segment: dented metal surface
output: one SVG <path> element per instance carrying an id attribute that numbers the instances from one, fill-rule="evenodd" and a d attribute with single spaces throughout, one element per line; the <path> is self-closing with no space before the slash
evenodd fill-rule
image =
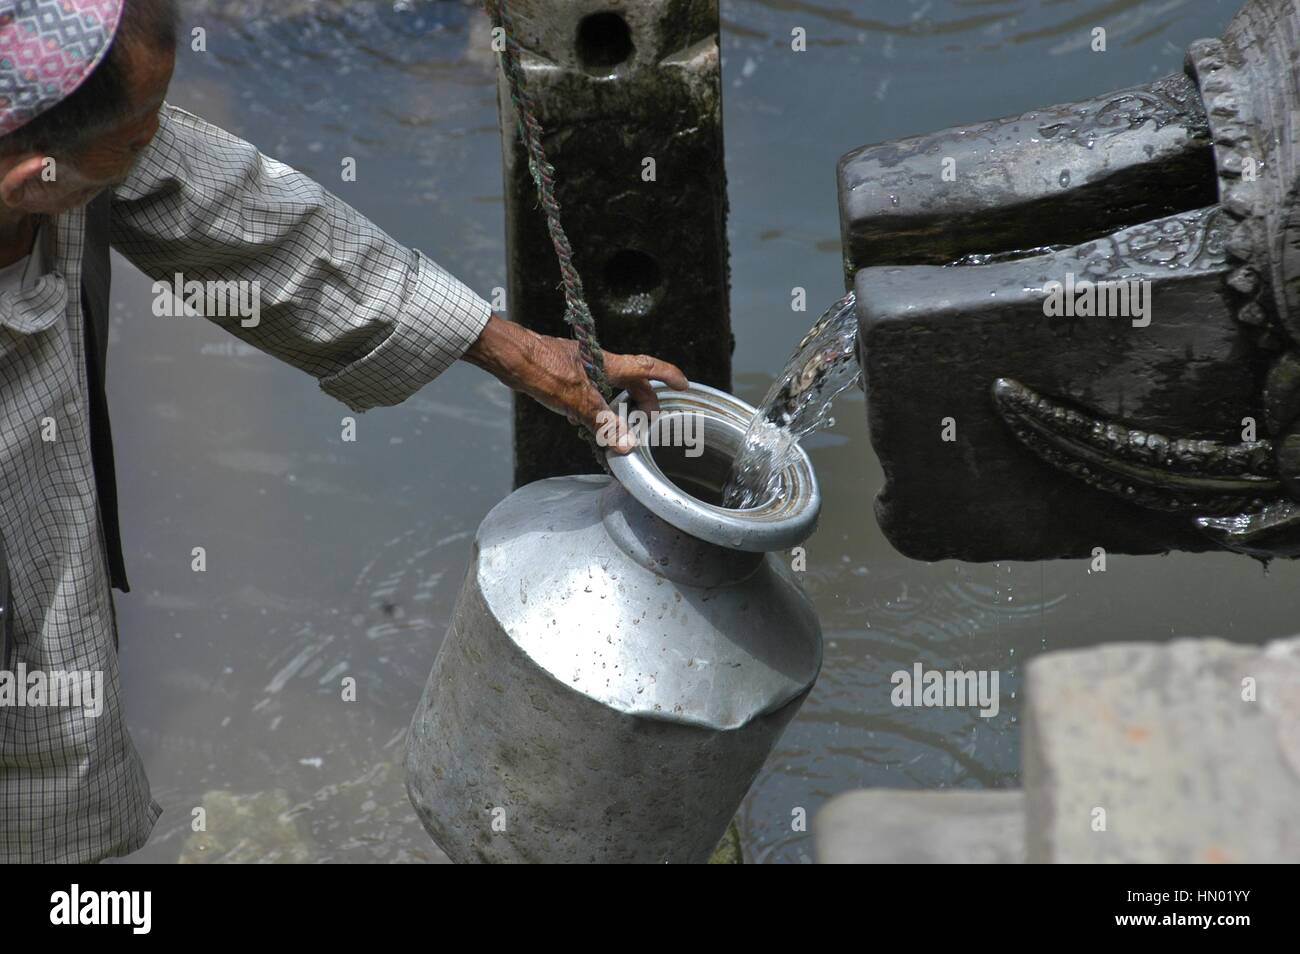
<path id="1" fill-rule="evenodd" d="M 551 478 L 522 487 L 492 510 L 479 528 L 470 568 L 407 740 L 408 794 L 426 828 L 444 851 L 457 862 L 702 862 L 708 859 L 781 733 L 803 702 L 822 665 L 822 634 L 811 603 L 780 556 L 756 551 L 800 542 L 813 530 L 819 506 L 815 480 L 805 455 L 789 468 L 783 503 L 730 514 L 681 492 L 648 454 L 639 452 L 614 471 L 620 480 L 589 476 Z M 659 392 L 666 412 L 705 414 L 737 444 L 754 409 L 731 397 L 694 386 L 687 392 Z"/>

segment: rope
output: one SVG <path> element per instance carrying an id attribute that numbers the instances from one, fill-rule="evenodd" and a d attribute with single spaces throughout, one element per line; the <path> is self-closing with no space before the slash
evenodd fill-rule
<path id="1" fill-rule="evenodd" d="M 507 79 L 521 137 L 526 147 L 530 171 L 545 215 L 549 233 L 559 264 L 565 300 L 564 320 L 577 342 L 579 357 L 589 381 L 608 403 L 613 394 L 605 373 L 604 354 L 597 340 L 594 319 L 586 302 L 581 278 L 573 262 L 573 251 L 561 222 L 561 209 L 555 194 L 555 170 L 547 160 L 542 142 L 543 130 L 535 115 L 531 98 L 524 86 L 520 61 L 520 52 L 506 0 L 485 0 L 485 7 L 494 25 L 501 28 L 505 42 L 500 58 Z M 580 430 L 591 445 L 598 461 L 605 467 L 605 450 L 585 426 L 579 425 Z"/>

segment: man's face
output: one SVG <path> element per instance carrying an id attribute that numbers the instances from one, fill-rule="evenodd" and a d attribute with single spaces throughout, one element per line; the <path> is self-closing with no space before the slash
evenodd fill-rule
<path id="1" fill-rule="evenodd" d="M 128 111 L 121 120 L 96 135 L 73 157 L 56 157 L 53 181 L 47 181 L 45 157 L 39 154 L 21 155 L 0 161 L 0 201 L 14 210 L 31 214 L 55 215 L 84 205 L 105 189 L 117 185 L 128 177 L 139 155 L 152 140 L 158 129 L 160 110 L 173 73 L 175 58 L 174 51 L 157 49 L 148 44 L 136 43 L 126 47 L 126 79 L 128 90 Z"/>

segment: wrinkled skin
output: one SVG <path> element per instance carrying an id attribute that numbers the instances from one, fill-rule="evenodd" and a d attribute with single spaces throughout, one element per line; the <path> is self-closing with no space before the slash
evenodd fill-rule
<path id="1" fill-rule="evenodd" d="M 541 335 L 494 314 L 478 340 L 465 355 L 465 360 L 488 371 L 511 388 L 532 397 L 544 406 L 590 428 L 603 442 L 605 433 L 613 437 L 608 443 L 616 453 L 627 454 L 636 446 L 634 436 L 619 417 L 613 413 L 587 377 L 574 340 Z M 604 352 L 605 374 L 612 387 L 627 390 L 639 409 L 648 412 L 658 410 L 659 405 L 650 382 L 657 379 L 679 391 L 689 386 L 686 377 L 676 366 L 646 355 L 626 355 Z"/>
<path id="2" fill-rule="evenodd" d="M 42 151 L 0 155 L 0 265 L 6 264 L 4 257 L 21 258 L 30 251 L 30 237 L 24 247 L 21 239 L 29 232 L 34 234 L 36 216 L 56 215 L 85 205 L 101 192 L 126 180 L 140 153 L 150 144 L 159 127 L 159 114 L 174 70 L 175 56 L 172 50 L 159 50 L 139 43 L 127 46 L 127 82 L 130 105 L 122 119 L 97 133 L 72 156 L 54 156 L 56 173 L 53 182 L 43 177 L 47 156 Z"/>

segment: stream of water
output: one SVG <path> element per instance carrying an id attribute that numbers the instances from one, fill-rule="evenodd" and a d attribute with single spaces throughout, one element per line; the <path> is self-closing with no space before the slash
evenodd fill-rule
<path id="1" fill-rule="evenodd" d="M 324 397 L 313 379 L 252 350 L 207 322 L 153 317 L 151 283 L 117 259 L 108 376 L 131 591 L 117 600 L 127 717 L 164 815 L 135 863 L 185 860 L 444 861 L 407 801 L 400 761 L 405 732 L 450 619 L 480 521 L 511 489 L 511 398 L 503 385 L 460 363 L 406 404 L 358 416 L 356 442 L 339 439 L 344 407 Z M 1019 783 L 1022 667 L 1045 650 L 1206 634 L 1249 643 L 1294 633 L 1300 613 L 1300 563 L 1278 561 L 1266 576 L 1253 561 L 1223 553 L 1112 558 L 1108 573 L 1090 573 L 1086 559 L 1036 564 L 917 563 L 894 552 L 875 527 L 871 502 L 885 480 L 870 443 L 861 392 L 842 390 L 833 423 L 803 437 L 823 492 L 822 516 L 801 582 L 814 600 L 827 642 L 819 681 L 752 787 L 739 818 L 747 861 L 809 862 L 818 809 L 832 796 L 853 788 L 1003 788 Z M 759 406 L 810 317 L 789 311 L 792 287 L 829 302 L 845 287 L 833 171 L 840 155 L 861 145 L 1078 99 L 1178 71 L 1190 41 L 1220 34 L 1238 0 L 721 0 L 735 395 Z M 488 23 L 477 4 L 447 0 L 183 0 L 184 28 L 205 27 L 208 53 L 183 45 L 169 98 L 315 177 L 405 244 L 419 247 L 487 298 L 506 281 L 496 70 Z M 926 668 L 1000 670 L 1005 704 L 994 719 L 967 709 L 912 709 L 905 719 L 891 702 L 891 673 L 921 662 Z M 1089 26 L 1108 26 L 1110 52 L 1089 51 Z M 192 810 L 208 807 L 208 840 L 195 837 Z M 357 702 L 339 700 L 342 673 L 357 678 Z M 209 571 L 192 572 L 191 549 L 205 546 Z M 807 29 L 807 52 L 791 52 L 791 29 Z M 340 180 L 342 158 L 356 158 L 356 181 Z"/>
<path id="2" fill-rule="evenodd" d="M 735 509 L 749 509 L 765 502 L 780 492 L 780 478 L 800 440 L 814 431 L 835 424 L 829 412 L 835 397 L 862 378 L 856 354 L 858 331 L 853 291 L 830 306 L 810 329 L 764 397 L 750 423 L 723 494 L 724 506 Z"/>

